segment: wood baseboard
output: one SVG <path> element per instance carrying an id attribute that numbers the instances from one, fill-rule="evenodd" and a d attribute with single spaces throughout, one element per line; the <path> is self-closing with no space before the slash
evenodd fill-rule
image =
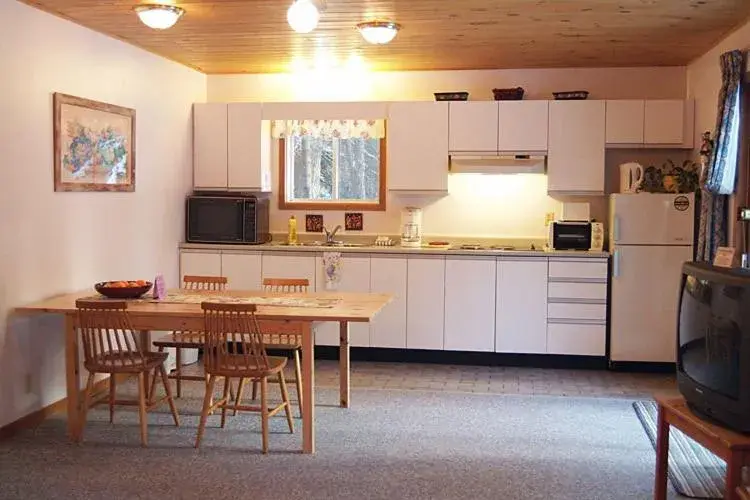
<path id="1" fill-rule="evenodd" d="M 0 440 L 4 440 L 13 436 L 24 430 L 36 428 L 45 420 L 56 413 L 67 411 L 67 398 L 62 399 L 23 417 L 0 428 Z M 94 394 L 108 390 L 109 386 L 109 379 L 104 379 L 94 383 Z M 128 374 L 117 375 L 117 383 L 123 382 L 132 377 Z M 84 398 L 84 392 L 82 389 L 80 398 Z"/>

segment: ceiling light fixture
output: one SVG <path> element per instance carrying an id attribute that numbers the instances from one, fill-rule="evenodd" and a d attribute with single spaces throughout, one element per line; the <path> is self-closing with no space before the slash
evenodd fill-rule
<path id="1" fill-rule="evenodd" d="M 289 8 L 287 12 L 287 20 L 291 28 L 298 33 L 309 33 L 316 27 L 320 16 L 318 9 L 314 3 L 310 0 L 296 0 Z"/>
<path id="2" fill-rule="evenodd" d="M 395 22 L 387 21 L 368 21 L 357 24 L 356 27 L 364 39 L 371 44 L 386 44 L 393 40 L 401 26 Z"/>
<path id="3" fill-rule="evenodd" d="M 143 4 L 135 7 L 134 9 L 141 21 L 147 26 L 153 29 L 167 29 L 173 26 L 184 13 L 184 9 L 173 5 L 153 4 Z"/>

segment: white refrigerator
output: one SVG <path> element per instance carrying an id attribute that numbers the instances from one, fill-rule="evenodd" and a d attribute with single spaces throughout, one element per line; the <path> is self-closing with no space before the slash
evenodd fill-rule
<path id="1" fill-rule="evenodd" d="M 611 271 L 610 318 L 610 362 L 675 362 L 677 314 L 682 262 L 693 260 L 693 243 L 695 208 L 694 194 L 665 194 L 639 193 L 639 194 L 611 194 L 609 210 L 609 239 L 612 258 Z"/>

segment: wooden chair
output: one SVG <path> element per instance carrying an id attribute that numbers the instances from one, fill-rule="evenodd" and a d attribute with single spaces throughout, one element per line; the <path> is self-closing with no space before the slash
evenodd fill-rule
<path id="1" fill-rule="evenodd" d="M 114 405 L 138 405 L 139 411 L 142 445 L 147 446 L 147 412 L 166 399 L 169 405 L 176 426 L 179 426 L 179 419 L 164 365 L 168 354 L 149 352 L 138 346 L 136 334 L 132 326 L 125 301 L 99 301 L 77 300 L 79 323 L 83 338 L 84 364 L 89 373 L 85 391 L 81 422 L 85 425 L 86 414 L 90 406 L 95 374 L 106 373 L 110 375 L 109 398 L 110 422 L 114 421 Z M 138 378 L 138 400 L 115 400 L 116 378 L 117 374 L 136 374 Z M 156 401 L 146 402 L 148 377 L 152 370 L 160 373 L 166 396 Z"/>
<path id="2" fill-rule="evenodd" d="M 204 339 L 203 332 L 174 331 L 167 337 L 154 341 L 153 345 L 158 347 L 158 352 L 164 352 L 165 348 L 172 347 L 176 349 L 176 367 L 167 377 L 176 380 L 176 388 L 177 398 L 182 397 L 182 380 L 207 382 L 207 377 L 203 375 L 186 375 L 182 373 L 182 349 L 198 349 L 203 347 Z M 183 289 L 188 290 L 213 291 L 224 291 L 228 283 L 227 277 L 204 276 L 184 275 L 183 280 Z M 151 385 L 152 391 L 156 381 L 155 375 Z"/>
<path id="3" fill-rule="evenodd" d="M 284 408 L 290 432 L 294 432 L 291 411 L 287 389 L 283 374 L 287 361 L 287 357 L 272 357 L 267 355 L 259 325 L 255 314 L 256 306 L 252 304 L 211 303 L 207 301 L 200 304 L 204 313 L 205 329 L 204 366 L 209 379 L 202 410 L 195 446 L 199 448 L 204 431 L 208 414 L 217 408 L 221 408 L 221 428 L 225 425 L 226 415 L 228 408 L 250 411 L 260 411 L 262 421 L 262 453 L 268 453 L 268 419 Z M 231 378 L 250 379 L 261 382 L 261 407 L 240 405 L 236 400 L 233 405 L 229 392 Z M 282 400 L 281 404 L 269 410 L 267 396 L 267 386 L 268 378 L 276 375 L 281 388 Z M 215 383 L 218 377 L 223 377 L 225 382 L 222 397 L 217 402 L 212 402 Z"/>
<path id="4" fill-rule="evenodd" d="M 264 334 L 264 344 L 267 350 L 273 351 L 280 350 L 289 350 L 293 352 L 295 367 L 295 380 L 284 379 L 288 383 L 295 382 L 300 415 L 302 411 L 302 381 L 300 355 L 302 344 L 302 325 L 295 322 L 261 322 L 261 330 Z M 280 293 L 307 293 L 309 288 L 309 279 L 263 278 L 263 290 L 267 292 Z M 245 380 L 242 379 L 237 391 L 237 404 L 241 401 Z M 257 399 L 257 382 L 253 382 L 252 393 L 252 400 Z"/>

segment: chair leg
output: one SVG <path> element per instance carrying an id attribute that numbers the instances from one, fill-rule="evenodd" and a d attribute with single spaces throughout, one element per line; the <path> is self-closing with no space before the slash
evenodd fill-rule
<path id="1" fill-rule="evenodd" d="M 210 406 L 211 406 L 212 396 L 216 379 L 216 375 L 210 375 L 207 384 L 201 416 L 195 446 L 197 448 L 199 447 L 204 432 Z"/>
<path id="2" fill-rule="evenodd" d="M 182 349 L 178 347 L 176 349 L 176 366 L 175 373 L 176 377 L 177 397 L 179 399 L 182 395 L 182 382 L 181 378 L 182 360 Z"/>
<path id="3" fill-rule="evenodd" d="M 147 426 L 146 403 L 146 392 L 147 388 L 146 373 L 141 371 L 138 375 L 138 392 L 139 414 L 140 421 L 141 441 L 143 447 L 147 446 Z"/>
<path id="4" fill-rule="evenodd" d="M 154 400 L 155 390 L 158 374 L 159 376 L 159 372 L 156 368 L 154 371 L 148 396 L 149 403 L 152 403 Z M 163 353 L 165 348 L 161 345 L 158 350 L 159 353 Z"/>
<path id="5" fill-rule="evenodd" d="M 267 394 L 268 390 L 267 385 L 267 377 L 263 377 L 260 379 L 261 395 L 261 407 L 262 429 L 262 453 L 268 453 L 268 445 L 269 423 Z"/>
<path id="6" fill-rule="evenodd" d="M 246 380 L 245 378 L 240 378 L 240 381 L 238 387 L 237 396 L 235 402 L 235 406 L 233 416 L 236 416 L 238 412 L 237 405 L 238 407 L 241 403 L 244 387 Z"/>
<path id="7" fill-rule="evenodd" d="M 254 402 L 257 398 L 257 392 L 258 382 L 257 380 L 253 380 L 253 383 L 252 390 L 251 398 Z"/>
<path id="8" fill-rule="evenodd" d="M 167 396 L 167 400 L 172 414 L 175 425 L 179 427 L 180 423 L 179 418 L 169 382 L 164 364 L 161 364 L 156 371 L 155 369 L 155 375 L 157 370 L 161 374 L 161 378 L 164 386 L 165 392 Z M 153 398 L 154 393 L 154 389 L 152 388 L 151 398 Z"/>
<path id="9" fill-rule="evenodd" d="M 230 377 L 225 377 L 224 383 L 224 387 L 222 397 L 223 405 L 222 403 L 221 422 L 221 428 L 224 428 L 226 419 L 227 407 L 232 398 L 229 397 L 230 381 Z"/>
<path id="10" fill-rule="evenodd" d="M 300 353 L 299 349 L 294 349 L 295 373 L 295 382 L 298 402 L 300 414 L 300 418 L 302 417 L 303 401 L 302 381 L 301 366 L 300 357 Z"/>
<path id="11" fill-rule="evenodd" d="M 82 435 L 85 426 L 88 409 L 90 404 L 91 394 L 93 390 L 94 378 L 95 374 L 93 372 L 89 372 L 85 391 L 84 396 L 83 405 L 81 410 L 80 427 L 80 434 Z"/>
<path id="12" fill-rule="evenodd" d="M 112 373 L 109 378 L 109 419 L 110 423 L 113 423 L 114 417 L 114 405 L 116 393 L 116 374 Z"/>
<path id="13" fill-rule="evenodd" d="M 281 390 L 283 404 L 285 405 L 285 409 L 288 425 L 289 425 L 290 433 L 294 433 L 293 420 L 291 406 L 285 379 L 283 371 L 278 372 L 278 377 Z"/>

